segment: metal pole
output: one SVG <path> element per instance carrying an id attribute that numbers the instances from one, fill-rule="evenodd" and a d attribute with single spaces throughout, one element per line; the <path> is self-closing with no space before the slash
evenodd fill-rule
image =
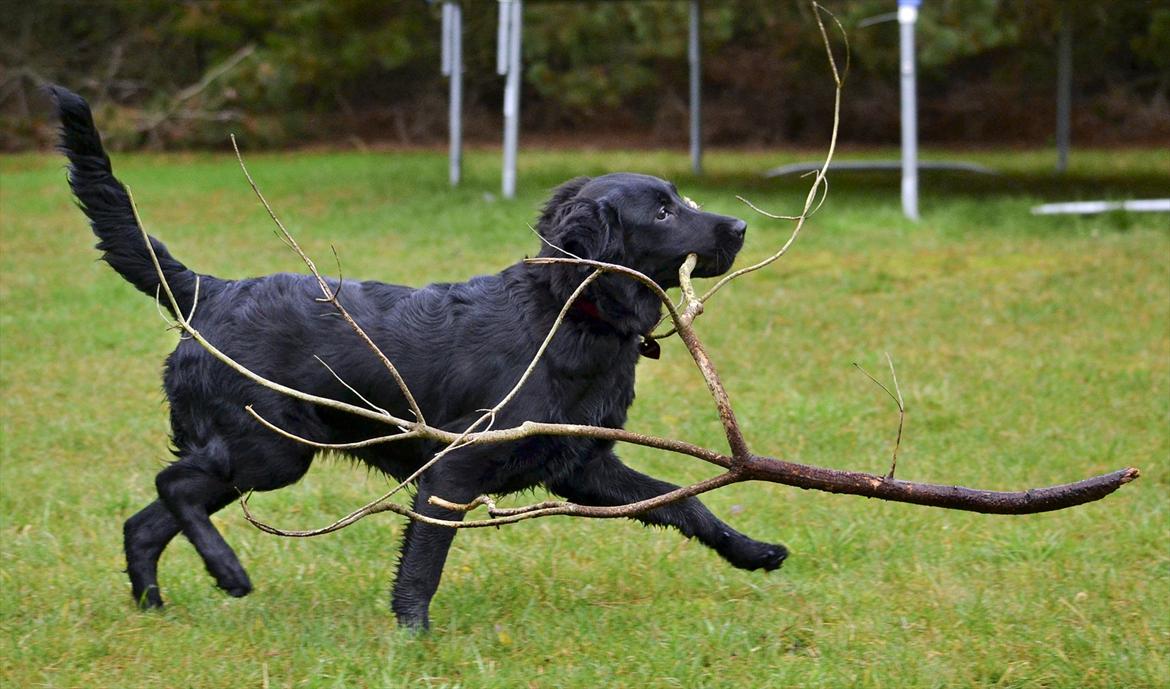
<path id="1" fill-rule="evenodd" d="M 898 20 L 900 25 L 901 120 L 902 148 L 902 203 L 904 215 L 909 219 L 915 221 L 919 220 L 918 205 L 918 182 L 915 55 L 915 25 L 921 0 L 899 0 Z"/>
<path id="2" fill-rule="evenodd" d="M 692 168 L 695 175 L 702 175 L 702 138 L 701 115 L 701 51 L 700 38 L 701 4 L 700 0 L 691 0 L 690 7 L 688 47 L 688 56 L 690 71 L 690 135 Z"/>
<path id="3" fill-rule="evenodd" d="M 451 186 L 457 186 L 461 178 L 462 156 L 462 86 L 463 70 L 462 47 L 462 15 L 460 3 L 456 0 L 447 0 L 443 6 L 443 23 L 442 64 L 443 74 L 449 77 L 449 136 L 450 140 L 449 163 L 449 178 Z"/>
<path id="4" fill-rule="evenodd" d="M 508 31 L 510 19 L 510 4 L 511 0 L 498 0 L 497 54 L 497 73 L 502 76 L 507 75 L 508 61 L 507 53 L 508 37 Z"/>
<path id="5" fill-rule="evenodd" d="M 441 71 L 442 75 L 446 76 L 450 74 L 450 52 L 451 4 L 445 1 L 442 6 L 441 33 Z"/>
<path id="6" fill-rule="evenodd" d="M 497 57 L 497 67 L 506 77 L 503 111 L 504 117 L 504 129 L 502 187 L 502 193 L 505 198 L 514 198 L 516 187 L 516 162 L 517 156 L 521 77 L 522 0 L 500 0 L 500 16 L 501 28 L 498 36 L 501 40 Z"/>
<path id="7" fill-rule="evenodd" d="M 1072 61 L 1072 25 L 1067 3 L 1061 5 L 1059 17 L 1059 27 L 1057 65 L 1057 97 L 1056 110 L 1057 114 L 1056 131 L 1057 160 L 1056 171 L 1061 174 L 1066 171 L 1068 163 L 1070 140 Z"/>

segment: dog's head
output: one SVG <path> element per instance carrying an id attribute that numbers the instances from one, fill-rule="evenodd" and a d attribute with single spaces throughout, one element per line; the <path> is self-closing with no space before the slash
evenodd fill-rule
<path id="1" fill-rule="evenodd" d="M 680 195 L 673 184 L 652 176 L 628 173 L 617 173 L 594 178 L 576 178 L 558 187 L 544 209 L 536 229 L 549 244 L 542 248 L 541 256 L 564 256 L 560 249 L 580 257 L 622 265 L 642 272 L 665 288 L 678 286 L 678 268 L 691 252 L 699 257 L 693 276 L 709 277 L 723 274 L 730 268 L 743 243 L 747 225 L 742 219 L 702 211 L 695 203 Z"/>
<path id="2" fill-rule="evenodd" d="M 613 263 L 640 271 L 665 289 L 679 285 L 678 268 L 692 252 L 699 258 L 693 276 L 710 278 L 727 272 L 743 244 L 747 223 L 741 219 L 702 211 L 697 205 L 680 195 L 674 185 L 656 177 L 621 172 L 595 178 L 578 177 L 560 186 L 544 207 L 536 229 L 545 241 L 540 257 L 576 257 Z M 610 274 L 599 279 L 586 294 L 607 322 L 621 331 L 643 333 L 657 321 L 661 305 L 650 289 L 628 277 Z M 584 266 L 547 267 L 556 298 L 565 299 L 591 269 Z"/>

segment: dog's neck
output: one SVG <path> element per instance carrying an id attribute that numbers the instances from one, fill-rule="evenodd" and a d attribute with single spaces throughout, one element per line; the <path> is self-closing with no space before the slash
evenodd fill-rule
<path id="1" fill-rule="evenodd" d="M 608 327 L 613 327 L 604 318 L 595 303 L 586 297 L 581 296 L 574 303 L 570 313 L 582 320 L 602 324 Z M 642 334 L 638 348 L 640 354 L 644 357 L 657 360 L 661 354 L 661 348 L 657 341 L 649 336 L 649 332 Z"/>
<path id="2" fill-rule="evenodd" d="M 573 304 L 572 312 L 580 318 L 606 323 L 600 311 L 595 303 L 582 295 Z"/>
<path id="3" fill-rule="evenodd" d="M 585 327 L 588 331 L 600 336 L 616 336 L 623 339 L 639 340 L 647 335 L 657 324 L 661 315 L 661 304 L 653 292 L 623 276 L 605 275 L 600 278 L 575 300 L 567 315 L 567 319 Z M 524 266 L 519 269 L 529 284 L 547 295 L 549 305 L 559 309 L 580 284 L 584 276 L 578 266 Z"/>

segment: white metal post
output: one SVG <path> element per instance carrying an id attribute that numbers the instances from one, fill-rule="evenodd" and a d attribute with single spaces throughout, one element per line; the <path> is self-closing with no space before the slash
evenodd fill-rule
<path id="1" fill-rule="evenodd" d="M 463 70 L 462 47 L 462 15 L 461 6 L 458 0 L 446 0 L 442 7 L 442 73 L 449 78 L 449 178 L 451 186 L 457 186 L 461 180 L 462 157 L 462 88 Z"/>
<path id="2" fill-rule="evenodd" d="M 917 148 L 916 91 L 915 26 L 921 0 L 899 0 L 898 17 L 900 28 L 901 119 L 902 151 L 902 203 L 904 215 L 909 219 L 915 221 L 919 220 L 918 203 L 918 171 Z"/>
<path id="3" fill-rule="evenodd" d="M 500 0 L 497 63 L 497 71 L 506 77 L 503 108 L 504 122 L 502 193 L 505 198 L 514 198 L 516 187 L 516 165 L 518 141 L 521 77 L 521 46 L 523 6 L 521 0 Z"/>
<path id="4" fill-rule="evenodd" d="M 689 31 L 688 42 L 688 56 L 690 71 L 690 130 L 692 169 L 695 175 L 700 175 L 702 171 L 702 138 L 701 115 L 701 49 L 700 36 L 701 14 L 701 0 L 691 0 L 690 5 Z"/>

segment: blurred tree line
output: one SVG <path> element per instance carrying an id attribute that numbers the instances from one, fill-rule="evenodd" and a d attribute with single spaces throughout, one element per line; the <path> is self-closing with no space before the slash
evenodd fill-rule
<path id="1" fill-rule="evenodd" d="M 222 147 L 228 130 L 246 134 L 253 145 L 355 142 L 436 143 L 446 135 L 446 81 L 439 73 L 439 7 L 419 0 L 0 0 L 0 148 L 12 150 L 45 145 L 52 137 L 38 85 L 59 82 L 89 96 L 114 147 Z M 1164 1 L 926 0 L 918 23 L 920 123 L 925 142 L 1046 144 L 1053 135 L 1058 17 L 1066 11 L 1074 31 L 1074 137 L 1076 141 L 1146 143 L 1170 140 L 1170 9 Z M 674 145 L 687 140 L 687 2 L 658 1 L 586 2 L 529 0 L 525 11 L 523 134 L 637 144 Z M 735 145 L 822 142 L 831 124 L 832 85 L 809 4 L 795 0 L 705 0 L 703 7 L 704 126 L 709 143 Z M 898 35 L 894 0 L 822 0 L 847 30 L 852 60 L 843 113 L 843 140 L 887 144 L 898 139 Z M 495 74 L 496 1 L 464 0 L 465 125 L 469 139 L 490 142 L 498 139 L 503 80 Z"/>

